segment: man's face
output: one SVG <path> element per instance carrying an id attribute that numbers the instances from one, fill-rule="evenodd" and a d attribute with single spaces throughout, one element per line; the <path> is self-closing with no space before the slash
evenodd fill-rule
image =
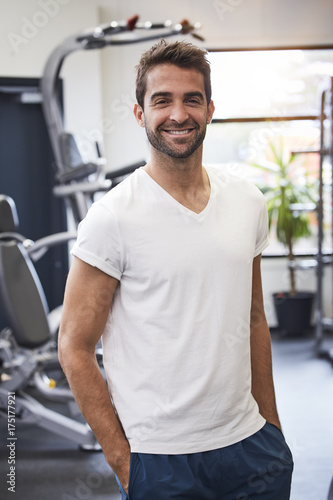
<path id="1" fill-rule="evenodd" d="M 144 101 L 144 110 L 137 104 L 135 108 L 135 115 L 139 124 L 145 128 L 148 139 L 152 147 L 170 157 L 175 158 L 188 158 L 202 145 L 206 132 L 206 127 L 213 115 L 214 107 L 212 100 L 208 105 L 206 100 L 203 75 L 195 69 L 184 69 L 171 64 L 157 65 L 148 73 L 146 83 L 146 91 Z"/>

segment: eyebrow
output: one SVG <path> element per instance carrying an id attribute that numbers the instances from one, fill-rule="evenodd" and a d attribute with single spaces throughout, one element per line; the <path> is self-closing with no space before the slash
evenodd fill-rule
<path id="1" fill-rule="evenodd" d="M 151 95 L 150 101 L 152 101 L 157 98 L 162 97 L 172 97 L 172 93 L 171 92 L 167 92 L 159 91 L 161 92 L 156 92 Z M 191 91 L 193 92 L 188 92 L 184 94 L 184 97 L 188 98 L 191 97 L 198 97 L 202 100 L 204 100 L 204 96 L 202 92 L 198 91 Z"/>

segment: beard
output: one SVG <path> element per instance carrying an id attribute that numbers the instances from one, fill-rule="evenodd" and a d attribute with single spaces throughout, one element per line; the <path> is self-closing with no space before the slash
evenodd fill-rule
<path id="1" fill-rule="evenodd" d="M 145 129 L 148 140 L 152 147 L 164 154 L 172 158 L 185 159 L 191 156 L 203 143 L 206 133 L 206 127 L 202 129 L 195 123 L 189 124 L 182 124 L 181 129 L 187 128 L 196 130 L 192 139 L 179 137 L 173 139 L 173 143 L 167 141 L 167 139 L 164 135 L 163 130 L 165 125 L 158 127 L 156 132 L 154 132 L 146 125 Z M 173 125 L 172 129 L 176 130 L 181 128 Z"/>

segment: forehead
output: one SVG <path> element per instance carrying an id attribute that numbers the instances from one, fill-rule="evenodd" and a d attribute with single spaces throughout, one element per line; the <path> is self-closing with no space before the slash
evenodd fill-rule
<path id="1" fill-rule="evenodd" d="M 200 72 L 193 68 L 181 68 L 172 64 L 163 64 L 156 66 L 149 71 L 146 78 L 146 91 L 145 98 L 150 98 L 150 96 L 158 92 L 184 93 L 193 92 L 201 92 L 205 95 L 204 77 Z"/>

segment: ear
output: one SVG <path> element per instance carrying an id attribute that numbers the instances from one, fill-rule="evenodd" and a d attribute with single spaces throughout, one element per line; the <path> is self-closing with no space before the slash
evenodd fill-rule
<path id="1" fill-rule="evenodd" d="M 211 121 L 215 110 L 215 106 L 213 101 L 211 100 L 208 106 L 207 120 L 207 124 L 209 124 Z"/>
<path id="2" fill-rule="evenodd" d="M 144 112 L 141 106 L 137 103 L 135 103 L 133 112 L 138 124 L 142 127 L 144 128 L 145 126 L 144 116 Z"/>

